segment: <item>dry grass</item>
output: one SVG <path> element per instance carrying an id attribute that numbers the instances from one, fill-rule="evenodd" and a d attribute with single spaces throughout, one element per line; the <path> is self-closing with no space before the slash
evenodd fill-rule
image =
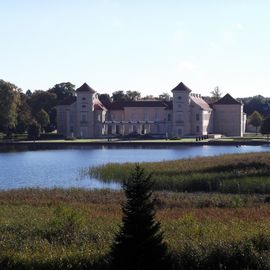
<path id="1" fill-rule="evenodd" d="M 124 199 L 123 193 L 109 190 L 97 191 L 79 190 L 75 189 L 67 190 L 56 189 L 48 190 L 29 189 L 0 192 L 0 269 L 105 269 L 107 256 L 115 233 L 121 221 L 121 204 Z M 270 205 L 264 202 L 267 197 L 262 195 L 197 194 L 164 192 L 155 192 L 157 207 L 157 218 L 161 223 L 165 239 L 175 259 L 179 269 L 205 269 L 205 265 L 210 269 L 218 269 L 213 260 L 217 251 L 225 258 L 225 264 L 229 265 L 239 252 L 243 258 L 251 258 L 259 266 L 261 256 L 270 256 Z M 250 261 L 240 263 L 243 265 L 250 265 Z"/>

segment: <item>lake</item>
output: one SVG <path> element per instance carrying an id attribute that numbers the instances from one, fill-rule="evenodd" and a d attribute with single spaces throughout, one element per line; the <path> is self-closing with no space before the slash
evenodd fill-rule
<path id="1" fill-rule="evenodd" d="M 91 179 L 88 177 L 81 177 L 81 171 L 87 167 L 114 162 L 132 162 L 155 161 L 171 160 L 187 158 L 199 156 L 210 156 L 231 153 L 262 152 L 270 151 L 270 147 L 266 145 L 264 146 L 243 146 L 239 147 L 233 146 L 177 146 L 172 146 L 149 147 L 143 146 L 126 147 L 120 146 L 80 146 L 66 147 L 63 149 L 37 150 L 17 151 L 8 151 L 0 152 L 0 190 L 23 188 L 32 188 L 36 187 L 43 188 L 51 188 L 55 187 L 68 188 L 72 187 L 77 188 L 103 188 L 118 189 L 121 187 L 116 183 L 104 183 L 96 179 Z"/>

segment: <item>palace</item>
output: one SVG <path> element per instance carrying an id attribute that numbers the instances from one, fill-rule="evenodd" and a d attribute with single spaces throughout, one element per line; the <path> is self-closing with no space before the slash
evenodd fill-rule
<path id="1" fill-rule="evenodd" d="M 193 94 L 191 90 L 181 82 L 172 91 L 173 96 L 171 100 L 148 100 L 101 102 L 98 98 L 97 93 L 85 83 L 76 90 L 76 96 L 72 96 L 56 107 L 57 111 L 57 121 L 58 133 L 66 137 L 89 138 L 98 138 L 102 137 L 127 135 L 132 133 L 147 134 L 158 137 L 176 137 L 199 136 L 211 134 L 220 134 L 228 136 L 243 136 L 245 130 L 246 116 L 243 112 L 243 104 L 234 99 L 229 93 L 216 102 L 210 105 L 198 94 Z"/>

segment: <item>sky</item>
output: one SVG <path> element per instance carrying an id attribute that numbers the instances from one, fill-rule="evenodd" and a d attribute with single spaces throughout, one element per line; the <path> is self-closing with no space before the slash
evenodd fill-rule
<path id="1" fill-rule="evenodd" d="M 270 0 L 119 0 L 0 0 L 0 78 L 13 83 L 24 90 L 46 90 L 61 82 L 71 82 L 78 87 L 86 82 L 99 93 L 111 93 L 118 90 L 138 90 L 144 95 L 158 95 L 164 92 L 169 93 L 181 80 L 195 93 L 207 95 L 218 85 L 223 94 L 229 93 L 235 97 L 244 97 L 258 95 L 270 96 Z"/>

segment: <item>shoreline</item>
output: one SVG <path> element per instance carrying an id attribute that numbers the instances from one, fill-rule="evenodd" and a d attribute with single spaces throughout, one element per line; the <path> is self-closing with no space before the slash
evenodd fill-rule
<path id="1" fill-rule="evenodd" d="M 22 141 L 4 142 L 0 142 L 0 146 L 41 146 L 76 146 L 80 145 L 103 146 L 168 146 L 172 145 L 179 146 L 183 145 L 184 146 L 202 146 L 206 145 L 210 146 L 212 145 L 219 146 L 251 146 L 270 145 L 270 142 L 258 140 L 240 140 L 226 141 L 214 140 L 191 142 L 193 141 L 158 141 L 160 140 L 154 141 L 155 140 L 147 141 L 141 141 L 136 141 Z"/>

